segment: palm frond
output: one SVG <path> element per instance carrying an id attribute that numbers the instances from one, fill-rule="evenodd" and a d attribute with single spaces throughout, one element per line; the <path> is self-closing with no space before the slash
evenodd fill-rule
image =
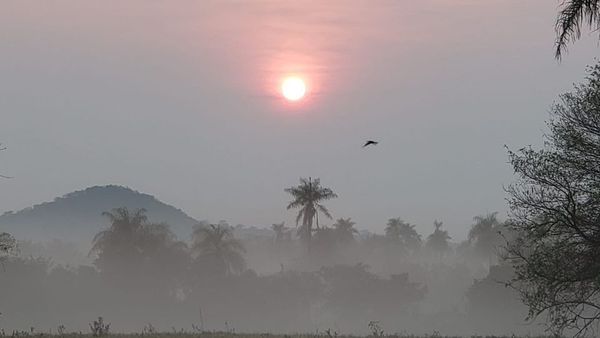
<path id="1" fill-rule="evenodd" d="M 322 212 L 324 215 L 330 219 L 332 219 L 332 217 L 328 209 L 324 206 L 320 204 L 317 204 L 316 206 L 318 210 Z"/>
<path id="2" fill-rule="evenodd" d="M 298 226 L 300 219 L 303 217 L 305 210 L 303 207 L 302 209 L 300 209 L 297 215 L 296 220 L 296 226 Z"/>
<path id="3" fill-rule="evenodd" d="M 290 202 L 287 206 L 287 210 L 300 207 L 304 205 L 304 201 L 297 199 L 295 200 Z"/>
<path id="4" fill-rule="evenodd" d="M 592 28 L 599 23 L 599 0 L 570 0 L 564 2 L 556 20 L 556 29 L 557 35 L 555 56 L 559 60 L 566 49 L 567 44 L 580 38 L 581 34 L 581 25 L 585 23 Z"/>

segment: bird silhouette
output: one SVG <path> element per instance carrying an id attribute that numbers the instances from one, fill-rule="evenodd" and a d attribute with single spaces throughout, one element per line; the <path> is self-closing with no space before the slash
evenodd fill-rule
<path id="1" fill-rule="evenodd" d="M 364 148 L 371 145 L 377 145 L 379 142 L 371 140 L 369 140 L 363 145 L 363 149 Z"/>

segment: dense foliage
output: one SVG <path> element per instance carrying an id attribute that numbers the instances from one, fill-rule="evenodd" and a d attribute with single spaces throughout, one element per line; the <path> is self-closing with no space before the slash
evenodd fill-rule
<path id="1" fill-rule="evenodd" d="M 565 329 L 576 329 L 578 333 L 586 333 L 600 317 L 600 207 L 600 64 L 591 68 L 586 82 L 575 87 L 574 91 L 561 96 L 561 101 L 554 106 L 545 145 L 541 150 L 526 148 L 511 153 L 511 161 L 519 180 L 508 189 L 513 218 L 511 227 L 517 235 L 509 245 L 507 257 L 517 270 L 513 285 L 519 290 L 533 317 L 548 314 L 552 328 L 559 332 Z"/>

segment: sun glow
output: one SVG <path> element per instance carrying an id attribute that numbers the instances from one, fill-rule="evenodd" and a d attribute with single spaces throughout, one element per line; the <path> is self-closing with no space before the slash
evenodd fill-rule
<path id="1" fill-rule="evenodd" d="M 304 80 L 298 77 L 292 76 L 294 77 L 288 77 L 284 79 L 281 85 L 281 92 L 284 97 L 285 98 L 290 101 L 297 101 L 301 99 L 305 96 L 306 92 L 306 85 Z"/>

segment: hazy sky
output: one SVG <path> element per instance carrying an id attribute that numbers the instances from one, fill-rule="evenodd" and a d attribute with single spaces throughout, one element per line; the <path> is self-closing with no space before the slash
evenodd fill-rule
<path id="1" fill-rule="evenodd" d="M 261 225 L 287 220 L 293 224 L 294 214 L 284 209 L 289 199 L 282 189 L 297 183 L 299 177 L 318 177 L 341 197 L 327 204 L 335 217 L 353 217 L 360 227 L 381 232 L 388 218 L 398 216 L 416 224 L 424 236 L 432 230 L 434 218 L 443 220 L 455 240 L 464 237 L 474 215 L 491 211 L 506 212 L 503 185 L 513 180 L 504 145 L 514 148 L 540 144 L 548 109 L 557 96 L 582 79 L 586 64 L 592 63 L 599 50 L 595 36 L 584 35 L 559 64 L 553 57 L 554 23 L 558 0 L 323 1 L 70 1 L 3 1 L 0 5 L 0 141 L 9 147 L 0 156 L 0 172 L 16 178 L 0 181 L 0 210 L 20 209 L 90 185 L 120 184 L 153 195 L 199 219 Z M 286 103 L 277 92 L 280 80 L 289 73 L 305 77 L 310 91 L 305 100 L 295 104 Z M 367 137 L 381 141 L 380 145 L 364 151 L 360 146 Z"/>

